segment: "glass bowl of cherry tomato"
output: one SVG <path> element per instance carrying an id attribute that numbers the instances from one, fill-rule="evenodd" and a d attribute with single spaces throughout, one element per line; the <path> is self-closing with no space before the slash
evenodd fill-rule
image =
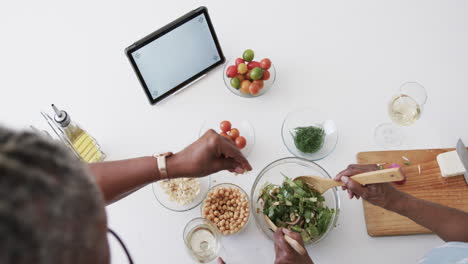
<path id="1" fill-rule="evenodd" d="M 256 59 L 254 51 L 248 49 L 243 52 L 242 57 L 229 59 L 224 66 L 223 75 L 224 82 L 227 88 L 233 93 L 239 96 L 247 98 L 252 98 L 260 96 L 266 93 L 274 84 L 276 77 L 276 70 L 270 59 L 266 58 L 255 60 Z"/>
<path id="2" fill-rule="evenodd" d="M 214 130 L 222 136 L 226 137 L 230 140 L 241 150 L 242 154 L 246 157 L 250 154 L 254 146 L 255 142 L 255 134 L 254 129 L 250 122 L 246 120 L 229 119 L 221 120 L 209 120 L 204 122 L 201 127 L 199 133 L 200 138 L 204 133 L 210 129 Z"/>

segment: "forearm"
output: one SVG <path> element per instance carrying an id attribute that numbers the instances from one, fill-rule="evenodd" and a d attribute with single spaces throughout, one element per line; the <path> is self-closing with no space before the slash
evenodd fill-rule
<path id="1" fill-rule="evenodd" d="M 427 228 L 435 233 L 445 241 L 455 241 L 468 242 L 468 213 L 452 208 L 420 199 L 404 193 L 400 193 L 398 198 L 393 202 L 388 205 L 386 209 L 390 210 L 407 217 L 419 224 Z"/>
<path id="2" fill-rule="evenodd" d="M 142 157 L 132 159 L 116 161 L 96 163 L 89 164 L 89 167 L 92 173 L 95 177 L 96 181 L 102 192 L 105 200 L 107 204 L 114 202 L 139 189 L 150 183 L 160 180 L 161 176 L 159 172 L 157 161 L 154 157 Z M 167 158 L 167 165 L 169 177 L 174 178 L 180 177 L 178 159 L 175 155 Z"/>

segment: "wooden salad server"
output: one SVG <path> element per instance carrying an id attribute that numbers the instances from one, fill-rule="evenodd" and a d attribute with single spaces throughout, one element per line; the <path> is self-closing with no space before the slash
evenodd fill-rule
<path id="1" fill-rule="evenodd" d="M 301 255 L 305 255 L 306 253 L 306 251 L 302 245 L 298 242 L 292 238 L 286 235 L 284 235 L 284 237 L 286 241 L 295 251 Z M 268 225 L 269 225 L 273 232 L 276 232 L 277 228 L 276 226 L 270 219 L 267 215 L 264 215 L 265 220 Z"/>
<path id="2" fill-rule="evenodd" d="M 351 178 L 362 185 L 400 181 L 404 179 L 404 176 L 399 168 L 390 168 L 392 169 L 387 169 L 368 172 L 354 175 Z M 343 182 L 325 178 L 318 176 L 300 176 L 293 179 L 296 180 L 300 180 L 307 184 L 310 187 L 322 194 L 331 188 L 338 186 L 342 186 L 345 184 Z"/>

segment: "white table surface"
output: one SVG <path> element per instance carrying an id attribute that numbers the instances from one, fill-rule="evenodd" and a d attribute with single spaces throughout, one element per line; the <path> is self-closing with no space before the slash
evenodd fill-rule
<path id="1" fill-rule="evenodd" d="M 223 173 L 215 176 L 218 182 L 234 182 L 249 191 L 258 172 L 271 161 L 290 155 L 282 143 L 280 129 L 284 116 L 293 109 L 308 108 L 325 110 L 337 122 L 341 134 L 334 154 L 319 162 L 332 176 L 354 161 L 358 151 L 379 150 L 373 139 L 373 130 L 378 124 L 389 121 L 386 111 L 386 104 L 404 81 L 417 80 L 425 86 L 429 96 L 421 120 L 409 128 L 406 148 L 453 147 L 460 136 L 468 143 L 466 100 L 468 93 L 468 2 L 447 0 L 341 1 L 140 1 L 31 1 L 3 1 L 0 5 L 0 90 L 0 122 L 12 127 L 21 128 L 32 124 L 41 128 L 47 127 L 39 115 L 41 109 L 49 110 L 51 102 L 64 108 L 98 139 L 111 160 L 140 156 L 168 150 L 177 151 L 196 139 L 198 129 L 204 119 L 228 117 L 234 115 L 249 119 L 255 126 L 257 142 L 249 158 L 254 168 L 252 174 L 236 177 Z M 207 5 L 226 57 L 239 56 L 246 47 L 270 57 L 277 68 L 278 76 L 275 86 L 261 98 L 245 99 L 232 95 L 224 86 L 220 67 L 187 90 L 158 106 L 150 106 L 122 50 L 131 43 L 200 5 Z M 155 201 L 150 186 L 108 207 L 109 225 L 122 235 L 137 263 L 193 263 L 185 252 L 182 237 L 182 229 L 189 220 L 200 215 L 198 208 L 186 213 L 174 213 L 163 208 Z M 326 240 L 308 249 L 316 263 L 414 263 L 430 249 L 443 243 L 434 235 L 426 235 L 374 238 L 367 236 L 361 202 L 347 199 L 343 194 L 339 225 Z M 273 263 L 273 244 L 257 229 L 252 218 L 246 232 L 223 241 L 235 263 Z M 114 263 L 126 263 L 113 244 Z"/>

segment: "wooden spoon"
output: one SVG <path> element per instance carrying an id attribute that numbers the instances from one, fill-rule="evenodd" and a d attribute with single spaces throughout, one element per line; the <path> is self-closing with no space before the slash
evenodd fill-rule
<path id="1" fill-rule="evenodd" d="M 305 255 L 306 253 L 306 251 L 302 245 L 298 242 L 292 238 L 287 235 L 284 235 L 284 237 L 286 241 L 295 251 L 301 255 Z M 264 215 L 265 220 L 270 227 L 273 231 L 274 232 L 276 232 L 277 228 L 276 226 L 270 219 L 267 215 Z"/>
<path id="2" fill-rule="evenodd" d="M 390 182 L 400 181 L 404 179 L 404 176 L 399 168 L 390 168 L 392 169 L 387 169 L 368 172 L 359 174 L 352 176 L 352 179 L 362 185 L 366 184 L 370 184 Z M 345 185 L 341 181 L 337 181 L 317 176 L 300 176 L 293 179 L 296 180 L 301 180 L 312 188 L 322 194 L 331 188 Z"/>

